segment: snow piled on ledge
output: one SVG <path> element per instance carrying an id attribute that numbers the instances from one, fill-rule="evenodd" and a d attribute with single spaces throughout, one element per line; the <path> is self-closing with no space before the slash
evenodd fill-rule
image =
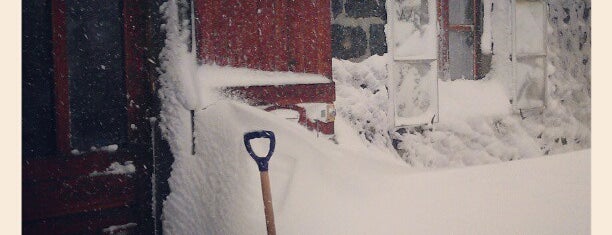
<path id="1" fill-rule="evenodd" d="M 457 80 L 453 81 L 439 81 L 439 123 L 429 126 L 396 130 L 392 125 L 389 100 L 387 67 L 391 60 L 390 56 L 373 56 L 359 63 L 333 59 L 333 77 L 336 83 L 337 98 L 336 105 L 339 116 L 345 118 L 361 137 L 372 145 L 397 150 L 399 156 L 413 166 L 434 168 L 467 166 L 520 159 L 590 148 L 590 2 L 550 1 L 548 56 L 548 103 L 544 113 L 523 118 L 511 112 L 511 101 L 515 83 L 512 77 L 510 14 L 510 2 L 495 2 L 495 9 L 487 18 L 490 24 L 492 48 L 492 69 L 484 79 L 476 81 Z"/>
<path id="2" fill-rule="evenodd" d="M 136 168 L 133 163 L 133 161 L 125 161 L 123 164 L 118 162 L 114 162 L 102 172 L 94 171 L 88 175 L 91 177 L 107 175 L 128 175 L 132 174 L 136 172 Z"/>
<path id="3" fill-rule="evenodd" d="M 543 114 L 524 118 L 512 113 L 507 84 L 502 80 L 506 77 L 490 77 L 477 81 L 458 80 L 452 81 L 439 81 L 440 122 L 430 126 L 395 130 L 392 126 L 392 115 L 388 114 L 389 106 L 387 86 L 388 80 L 386 70 L 389 60 L 388 55 L 371 57 L 359 63 L 333 59 L 333 76 L 336 83 L 337 97 L 336 105 L 339 116 L 347 120 L 350 124 L 369 145 L 397 150 L 400 157 L 413 166 L 431 168 L 467 166 L 514 160 L 583 149 L 590 147 L 590 127 L 565 111 L 572 108 L 553 101 Z"/>
<path id="4" fill-rule="evenodd" d="M 314 74 L 289 72 L 267 71 L 258 70 L 246 68 L 237 68 L 214 65 L 203 65 L 198 67 L 197 72 L 197 78 L 200 84 L 203 84 L 204 88 L 211 87 L 217 88 L 218 87 L 252 86 L 275 85 L 300 84 L 309 84 L 328 83 L 332 81 L 322 75 Z"/>
<path id="5" fill-rule="evenodd" d="M 195 67 L 194 87 L 197 94 L 197 104 L 199 105 L 196 110 L 202 109 L 220 100 L 227 99 L 223 93 L 223 88 L 234 87 L 267 86 L 274 86 L 300 84 L 312 84 L 331 83 L 330 79 L 318 74 L 299 73 L 284 71 L 266 71 L 247 68 L 239 68 L 224 66 L 205 64 Z"/>

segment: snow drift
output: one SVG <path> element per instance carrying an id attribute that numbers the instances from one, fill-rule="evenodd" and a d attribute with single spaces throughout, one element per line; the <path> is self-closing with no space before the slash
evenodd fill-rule
<path id="1" fill-rule="evenodd" d="M 175 160 L 169 183 L 172 191 L 164 204 L 164 234 L 265 234 L 265 227 L 257 167 L 243 148 L 242 135 L 248 131 L 264 129 L 275 131 L 277 138 L 277 149 L 270 163 L 270 173 L 277 226 L 279 234 L 470 234 L 589 234 L 589 151 L 520 161 L 514 160 L 586 148 L 590 147 L 590 85 L 588 53 L 590 49 L 589 3 L 575 4 L 566 1 L 552 2 L 549 33 L 559 37 L 549 44 L 551 75 L 551 103 L 543 115 L 522 119 L 508 111 L 511 82 L 508 76 L 508 43 L 502 39 L 507 38 L 508 23 L 508 4 L 497 0 L 491 16 L 490 37 L 483 43 L 491 43 L 493 69 L 484 81 L 462 81 L 440 82 L 440 122 L 429 128 L 414 128 L 397 132 L 389 126 L 387 56 L 374 56 L 359 64 L 333 59 L 333 70 L 337 91 L 337 108 L 336 133 L 339 145 L 327 141 L 293 123 L 252 107 L 220 99 L 207 82 L 199 79 L 199 75 L 226 70 L 208 65 L 197 65 L 193 50 L 188 48 L 191 33 L 189 22 L 180 20 L 186 1 L 170 0 L 161 8 L 167 21 L 163 26 L 167 34 L 166 46 L 161 54 L 160 97 L 162 101 L 160 123 L 163 134 L 169 144 Z M 195 113 L 196 155 L 191 154 L 191 123 L 188 109 L 208 108 Z M 416 167 L 438 168 L 485 164 L 499 164 L 461 169 L 425 171 Z M 244 70 L 231 70 L 237 74 L 251 73 Z M 480 95 L 464 99 L 475 92 Z"/>
<path id="2" fill-rule="evenodd" d="M 357 151 L 351 145 L 360 140 L 341 131 L 340 146 L 316 137 L 304 128 L 258 109 L 242 104 L 222 101 L 197 114 L 197 155 L 177 159 L 171 181 L 173 189 L 165 205 L 164 227 L 166 234 L 266 234 L 258 171 L 255 163 L 246 152 L 242 139 L 243 133 L 261 129 L 274 131 L 277 138 L 276 150 L 270 161 L 270 175 L 278 234 L 561 234 L 584 234 L 589 232 L 590 205 L 589 150 L 570 155 L 455 170 L 421 172 L 391 158 L 381 158 L 385 153 L 366 149 Z"/>
<path id="3" fill-rule="evenodd" d="M 487 31 L 482 43 L 490 47 L 492 58 L 491 70 L 484 79 L 477 81 L 456 80 L 452 81 L 439 81 L 439 123 L 426 127 L 393 129 L 392 114 L 387 113 L 392 104 L 389 98 L 390 77 L 387 71 L 392 58 L 387 54 L 383 56 L 373 56 L 359 63 L 333 59 L 333 77 L 336 84 L 338 114 L 346 119 L 362 138 L 377 146 L 395 148 L 403 159 L 413 166 L 433 168 L 466 166 L 521 159 L 590 148 L 590 1 L 565 1 L 549 1 L 547 57 L 548 76 L 547 105 L 543 113 L 523 118 L 510 109 L 516 82 L 512 76 L 512 54 L 510 1 L 485 1 L 486 5 L 495 4 L 487 12 L 485 20 Z M 416 102 L 407 106 L 420 106 Z"/>

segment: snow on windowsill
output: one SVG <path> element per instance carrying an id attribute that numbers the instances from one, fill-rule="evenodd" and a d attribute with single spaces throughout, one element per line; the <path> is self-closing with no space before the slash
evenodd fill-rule
<path id="1" fill-rule="evenodd" d="M 127 175 L 132 174 L 136 172 L 136 169 L 132 161 L 126 161 L 122 164 L 118 162 L 116 162 L 111 163 L 111 164 L 105 171 L 101 172 L 95 171 L 89 174 L 90 178 L 91 177 L 106 175 L 117 175 L 122 174 Z"/>
<path id="2" fill-rule="evenodd" d="M 90 150 L 93 151 L 100 151 L 112 153 L 117 151 L 118 149 L 118 145 L 116 144 L 112 144 L 114 145 L 103 146 L 98 148 L 94 146 L 90 147 Z"/>
<path id="3" fill-rule="evenodd" d="M 112 144 L 112 145 L 98 147 L 92 146 L 90 147 L 89 151 L 96 152 L 103 152 L 112 153 L 116 152 L 119 148 L 120 147 L 116 144 Z M 88 152 L 86 151 L 82 151 L 78 149 L 74 149 L 69 152 L 73 155 L 80 155 Z"/>
<path id="4" fill-rule="evenodd" d="M 126 223 L 128 224 L 118 225 L 113 225 L 103 229 L 103 232 L 107 234 L 125 234 L 121 232 L 126 232 L 126 230 L 137 226 L 137 224 L 135 223 Z"/>
<path id="5" fill-rule="evenodd" d="M 201 65 L 197 70 L 196 77 L 201 86 L 214 88 L 229 87 L 235 87 L 242 86 L 246 87 L 253 86 L 266 86 L 271 85 L 275 86 L 284 85 L 307 84 L 313 84 L 330 83 L 331 80 L 321 75 L 317 74 L 301 73 L 281 71 L 265 71 L 246 68 L 241 68 L 227 67 L 215 65 Z"/>

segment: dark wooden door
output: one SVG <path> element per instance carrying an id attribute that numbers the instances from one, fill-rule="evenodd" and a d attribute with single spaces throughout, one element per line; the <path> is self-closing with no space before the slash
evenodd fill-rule
<path id="1" fill-rule="evenodd" d="M 43 0 L 39 1 L 23 1 L 23 106 L 22 188 L 23 234 L 90 234 L 111 233 L 111 227 L 130 232 L 147 231 L 150 220 L 150 181 L 147 167 L 150 163 L 151 127 L 148 120 L 151 94 L 145 64 L 143 0 Z"/>

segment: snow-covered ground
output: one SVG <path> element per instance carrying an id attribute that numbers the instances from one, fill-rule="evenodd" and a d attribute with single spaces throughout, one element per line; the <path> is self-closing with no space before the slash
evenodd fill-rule
<path id="1" fill-rule="evenodd" d="M 266 234 L 258 171 L 255 162 L 249 157 L 242 142 L 242 135 L 248 131 L 264 129 L 274 131 L 277 137 L 276 150 L 270 162 L 270 174 L 278 234 L 589 234 L 590 227 L 590 151 L 586 150 L 562 155 L 451 170 L 421 170 L 413 168 L 386 150 L 373 147 L 366 148 L 363 142 L 343 120 L 338 120 L 338 145 L 318 137 L 304 128 L 274 115 L 243 104 L 222 101 L 197 114 L 197 155 L 176 159 L 171 182 L 173 189 L 166 202 L 164 227 L 167 234 Z"/>
<path id="2" fill-rule="evenodd" d="M 390 103 L 389 97 L 387 68 L 390 62 L 390 55 L 373 56 L 359 63 L 333 59 L 333 75 L 336 83 L 338 115 L 347 119 L 353 129 L 360 134 L 361 138 L 375 146 L 398 150 L 400 157 L 413 166 L 431 168 L 459 167 L 522 159 L 583 149 L 590 147 L 590 129 L 588 124 L 573 117 L 569 110 L 578 106 L 551 102 L 542 115 L 535 115 L 523 118 L 512 112 L 509 93 L 504 82 L 505 77 L 490 77 L 476 81 L 463 80 L 447 81 L 439 81 L 439 122 L 421 129 L 415 128 L 400 132 L 393 128 L 392 116 L 389 112 Z"/>
<path id="3" fill-rule="evenodd" d="M 163 27 L 167 33 L 166 46 L 161 54 L 161 128 L 175 158 L 169 181 L 171 192 L 164 204 L 164 233 L 169 234 L 265 234 L 265 226 L 257 168 L 246 152 L 241 138 L 245 132 L 262 129 L 275 131 L 277 138 L 277 147 L 270 164 L 270 173 L 278 234 L 589 234 L 590 227 L 590 149 L 590 131 L 590 74 L 588 70 L 590 50 L 589 4 L 577 4 L 571 1 L 552 2 L 548 30 L 549 103 L 543 113 L 523 118 L 511 111 L 513 80 L 508 69 L 511 68 L 508 19 L 509 2 L 495 1 L 495 13 L 487 17 L 492 20 L 490 39 L 494 42 L 491 72 L 481 81 L 439 81 L 439 123 L 422 128 L 399 130 L 393 127 L 390 113 L 389 68 L 391 55 L 373 56 L 360 63 L 333 59 L 333 78 L 336 84 L 338 115 L 335 128 L 339 145 L 320 137 L 294 123 L 238 102 L 230 101 L 214 89 L 220 79 L 233 81 L 231 85 L 246 85 L 254 81 L 241 80 L 243 75 L 256 76 L 258 82 L 267 82 L 280 76 L 303 81 L 299 75 L 287 73 L 263 73 L 246 69 L 223 68 L 196 62 L 193 49 L 188 47 L 191 35 L 189 21 L 178 21 L 179 3 L 171 0 L 162 7 L 167 21 Z M 191 154 L 191 123 L 189 110 L 195 110 L 196 155 Z M 321 77 L 307 76 L 309 81 L 316 83 Z M 568 13 L 566 6 L 576 10 Z"/>

